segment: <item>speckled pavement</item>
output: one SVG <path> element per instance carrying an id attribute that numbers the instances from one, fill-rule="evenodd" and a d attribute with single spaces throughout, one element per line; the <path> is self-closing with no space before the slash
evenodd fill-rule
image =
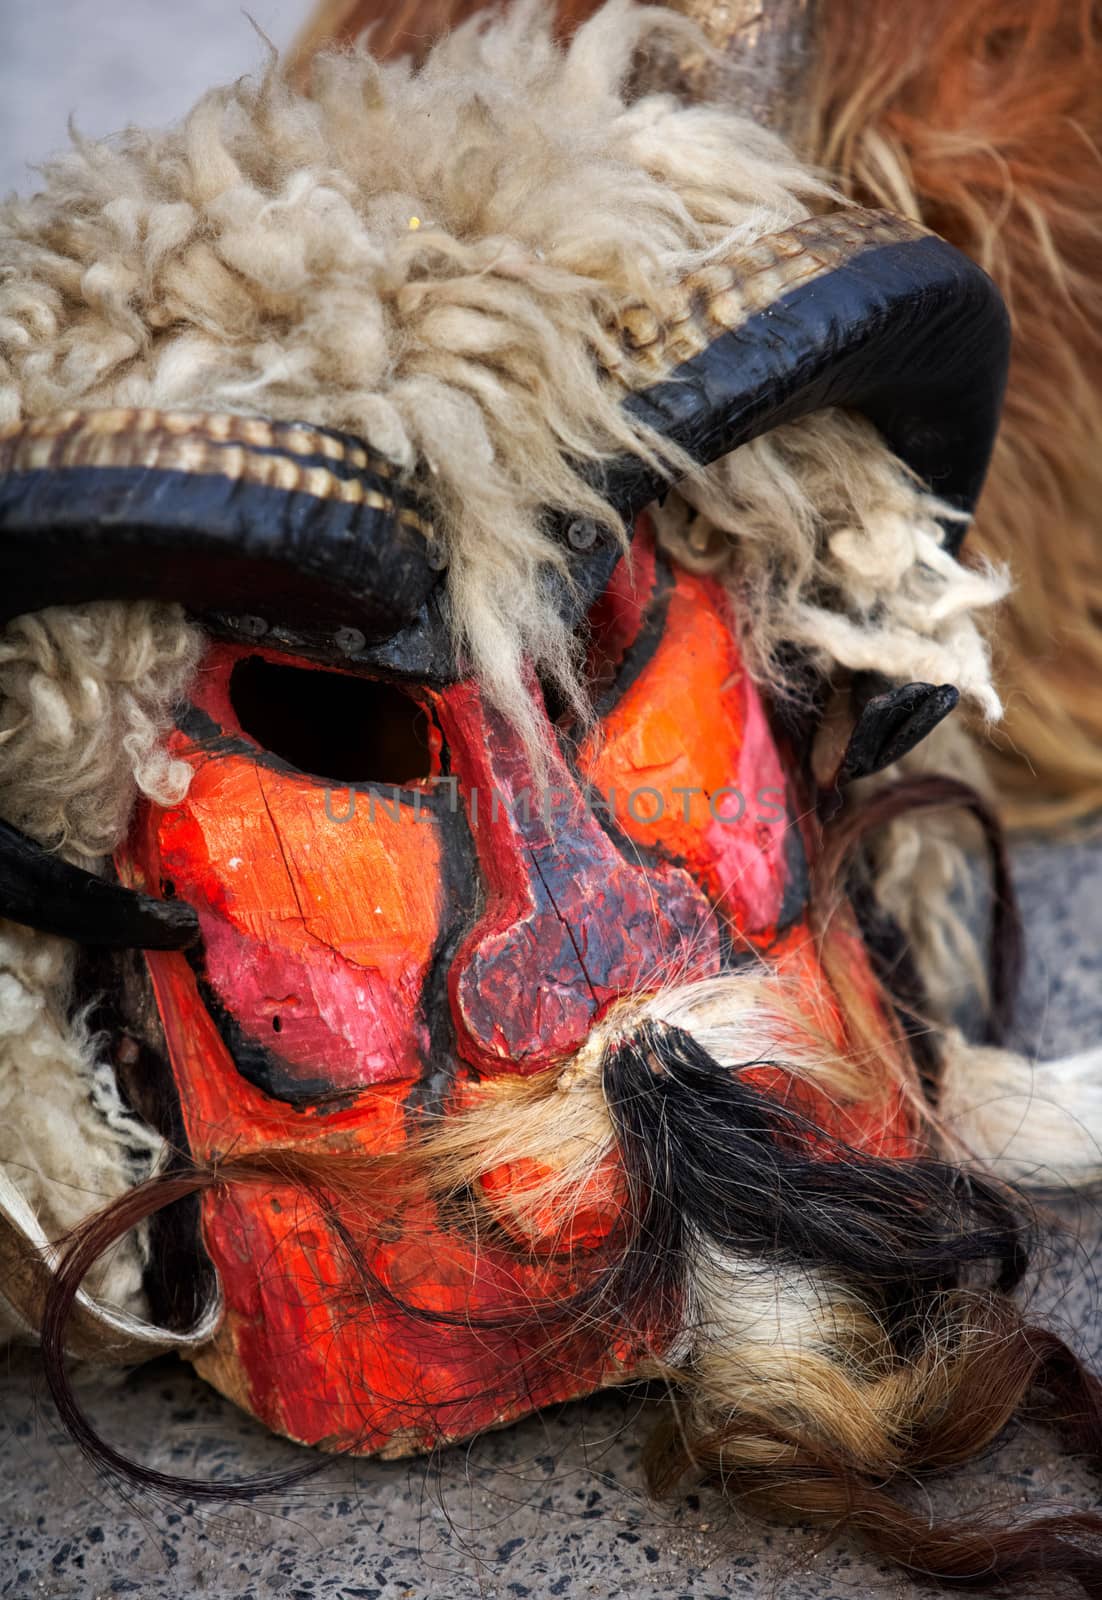
<path id="1" fill-rule="evenodd" d="M 98 1478 L 62 1433 L 43 1391 L 33 1355 L 23 1353 L 0 1378 L 0 1596 L 5 1600 L 106 1600 L 115 1596 L 224 1600 L 516 1600 L 552 1597 L 648 1600 L 932 1600 L 933 1592 L 867 1560 L 849 1542 L 827 1542 L 804 1529 L 764 1529 L 733 1514 L 708 1490 L 657 1508 L 643 1494 L 638 1453 L 658 1401 L 638 1393 L 609 1394 L 556 1409 L 428 1461 L 333 1463 L 310 1484 L 257 1506 L 217 1508 L 129 1493 Z M 1102 1032 L 1102 839 L 1070 845 L 1030 844 L 1017 849 L 1017 870 L 1032 946 L 1019 1023 L 1021 1042 L 1049 1056 L 1095 1043 Z M 90 1382 L 83 1397 L 105 1437 L 160 1469 L 228 1479 L 291 1465 L 303 1452 L 266 1434 L 175 1362 L 162 1361 L 116 1383 Z M 982 1463 L 912 1490 L 941 1514 L 1004 1503 L 1099 1505 L 1102 1483 L 1056 1450 L 1043 1430 L 1021 1425 Z M 1102 1228 L 1095 1205 L 1084 1203 L 1063 1218 L 1073 1230 L 1043 1276 L 1036 1302 L 1095 1363 L 1102 1363 L 1102 1292 L 1096 1271 Z"/>

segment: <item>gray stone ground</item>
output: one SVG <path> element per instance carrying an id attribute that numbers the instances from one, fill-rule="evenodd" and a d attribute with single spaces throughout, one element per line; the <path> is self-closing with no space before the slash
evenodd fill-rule
<path id="1" fill-rule="evenodd" d="M 31 1355 L 21 1355 L 0 1378 L 0 1596 L 5 1600 L 102 1600 L 121 1595 L 170 1600 L 321 1600 L 513 1600 L 517 1598 L 672 1600 L 925 1600 L 931 1593 L 868 1561 L 849 1542 L 822 1542 L 806 1530 L 767 1530 L 732 1515 L 709 1490 L 657 1508 L 642 1494 L 639 1447 L 658 1402 L 641 1394 L 609 1394 L 554 1410 L 430 1461 L 333 1463 L 316 1481 L 258 1507 L 217 1509 L 127 1493 L 96 1477 L 59 1429 Z M 1021 1008 L 1021 1041 L 1046 1056 L 1084 1047 L 1102 1033 L 1099 934 L 1102 930 L 1102 839 L 1091 843 L 1019 847 L 1016 862 L 1033 948 Z M 104 1436 L 162 1470 L 231 1478 L 292 1464 L 302 1452 L 264 1432 L 177 1364 L 166 1360 L 111 1385 L 96 1382 L 84 1398 Z M 1022 1425 L 982 1463 L 912 1491 L 941 1514 L 1000 1504 L 1099 1505 L 1100 1482 L 1056 1450 L 1044 1431 Z M 1072 1230 L 1044 1276 L 1036 1298 L 1059 1327 L 1098 1363 L 1102 1358 L 1102 1297 L 1097 1272 L 1102 1226 L 1093 1203 L 1063 1217 Z"/>
<path id="2" fill-rule="evenodd" d="M 0 1592 L 4 1600 L 101 1600 L 127 1594 L 147 1600 L 321 1600 L 496 1600 L 599 1597 L 797 1600 L 923 1600 L 929 1592 L 869 1563 L 847 1542 L 818 1542 L 806 1530 L 766 1531 L 732 1517 L 709 1491 L 657 1509 L 642 1494 L 638 1456 L 655 1402 L 637 1394 L 608 1395 L 561 1408 L 428 1462 L 333 1464 L 312 1484 L 261 1506 L 219 1510 L 127 1493 L 96 1477 L 61 1432 L 41 1387 L 34 1356 L 9 1357 L 0 1379 Z M 238 8 L 224 0 L 0 0 L 0 189 L 34 187 L 26 165 L 62 143 L 70 111 L 87 133 L 177 116 L 206 84 L 252 67 L 258 47 Z M 1020 848 L 1017 865 L 1034 938 L 1022 1014 L 1022 1040 L 1046 1056 L 1095 1042 L 1102 1030 L 1099 941 L 1102 924 L 1102 843 Z M 115 1384 L 93 1383 L 84 1396 L 103 1434 L 163 1470 L 234 1477 L 294 1463 L 300 1453 L 236 1412 L 179 1365 L 163 1361 Z M 1000 1503 L 1097 1505 L 1100 1484 L 1056 1451 L 1043 1432 L 1022 1426 L 980 1465 L 913 1491 L 941 1513 Z M 1093 1264 L 1102 1228 L 1092 1206 L 1084 1204 L 1038 1295 L 1060 1327 L 1096 1358 L 1102 1353 L 1102 1297 Z M 281 45 L 292 37 L 306 0 L 246 0 L 246 8 Z"/>

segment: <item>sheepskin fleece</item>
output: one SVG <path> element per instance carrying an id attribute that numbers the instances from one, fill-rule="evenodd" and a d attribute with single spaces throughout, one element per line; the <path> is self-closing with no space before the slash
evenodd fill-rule
<path id="1" fill-rule="evenodd" d="M 190 769 L 166 757 L 162 737 L 170 706 L 193 674 L 201 641 L 176 608 L 100 603 L 83 608 L 55 608 L 16 620 L 0 636 L 0 814 L 86 868 L 94 868 L 122 838 L 137 791 L 166 805 L 182 796 Z M 150 1173 L 163 1154 L 162 1140 L 125 1109 L 102 1045 L 70 1007 L 74 946 L 0 919 L 0 1166 L 34 1210 L 47 1238 L 58 1240 L 86 1215 Z M 139 1228 L 98 1264 L 87 1286 L 91 1295 L 119 1309 L 144 1313 L 141 1278 L 146 1249 L 146 1231 Z M 0 1301 L 0 1336 L 6 1330 Z"/>
<path id="2" fill-rule="evenodd" d="M 67 943 L 0 920 L 0 1168 L 30 1204 L 47 1239 L 57 1241 L 79 1221 L 152 1172 L 163 1155 L 163 1141 L 127 1110 L 120 1097 L 112 1067 L 79 1017 L 69 1013 L 72 949 Z M 147 1230 L 137 1229 L 95 1265 L 85 1286 L 90 1296 L 119 1310 L 143 1311 L 142 1272 L 147 1256 Z M 11 1317 L 0 1292 L 0 1335 L 22 1332 L 22 1323 Z"/>
<path id="3" fill-rule="evenodd" d="M 536 746 L 521 674 L 527 658 L 582 704 L 578 646 L 545 601 L 548 568 L 561 560 L 541 524 L 547 506 L 612 518 L 577 469 L 614 451 L 658 449 L 626 420 L 601 362 L 614 357 L 630 383 L 631 363 L 611 331 L 618 311 L 640 302 L 661 317 L 669 283 L 701 262 L 837 202 L 773 135 L 731 112 L 653 94 L 631 102 L 624 89 L 636 51 L 687 25 L 668 13 L 613 0 L 560 51 L 534 2 L 489 25 L 478 19 L 437 44 L 420 71 L 355 52 L 318 59 L 308 92 L 290 88 L 273 59 L 259 76 L 207 94 L 180 127 L 84 143 L 44 168 L 43 192 L 0 207 L 0 424 L 73 407 L 144 406 L 301 418 L 363 434 L 404 468 L 426 464 L 435 519 L 450 549 L 448 581 L 458 637 L 490 695 Z M 826 412 L 745 448 L 667 500 L 660 536 L 679 559 L 720 572 L 735 596 L 750 659 L 768 687 L 779 688 L 778 645 L 796 640 L 821 663 L 957 682 L 987 717 L 1000 710 L 971 611 L 1002 594 L 999 575 L 961 567 L 943 551 L 938 508 L 865 423 Z M 119 843 L 137 793 L 170 804 L 184 781 L 160 748 L 171 704 L 193 671 L 202 639 L 173 608 L 100 604 L 21 619 L 0 636 L 0 814 L 87 866 Z M 4 927 L 0 959 L 0 1119 L 34 1126 L 33 1107 L 49 1095 L 50 1125 L 81 1130 L 104 1070 L 79 1026 L 67 1020 L 69 954 Z M 119 1129 L 86 1194 L 73 1184 L 51 1134 L 33 1157 L 12 1134 L 0 1154 L 55 1232 L 134 1181 L 133 1138 Z M 136 1257 L 108 1289 L 135 1309 Z"/>

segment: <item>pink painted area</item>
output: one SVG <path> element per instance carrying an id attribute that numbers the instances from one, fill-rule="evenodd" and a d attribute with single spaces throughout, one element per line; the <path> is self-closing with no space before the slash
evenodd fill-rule
<path id="1" fill-rule="evenodd" d="M 218 1004 L 250 1043 L 267 1051 L 274 1076 L 293 1091 L 295 1084 L 324 1093 L 418 1078 L 431 1048 L 420 1002 L 440 931 L 443 909 L 442 840 L 434 817 L 398 806 L 373 806 L 365 795 L 328 797 L 324 786 L 294 772 L 263 765 L 243 750 L 201 747 L 177 732 L 171 748 L 194 768 L 189 794 L 178 806 L 148 813 L 142 872 L 154 884 L 171 881 L 175 894 L 196 908 L 203 933 L 204 976 Z M 233 656 L 224 651 L 205 670 L 202 687 L 205 706 L 230 717 L 225 687 Z"/>
<path id="2" fill-rule="evenodd" d="M 417 1076 L 422 1066 L 423 1031 L 415 1022 L 425 964 L 414 959 L 371 966 L 358 965 L 321 943 L 307 953 L 287 949 L 274 940 L 243 939 L 231 922 L 200 912 L 208 978 L 222 1002 L 248 1036 L 264 1044 L 292 1077 L 326 1081 L 333 1089 L 362 1087 Z"/>
<path id="3" fill-rule="evenodd" d="M 734 770 L 730 785 L 738 794 L 712 800 L 703 837 L 703 852 L 712 859 L 706 872 L 715 898 L 722 903 L 734 926 L 747 930 L 767 928 L 776 923 L 783 902 L 786 880 L 787 779 L 756 687 L 746 673 L 739 673 L 736 683 L 726 688 L 720 714 L 731 718 L 730 699 L 738 695 L 737 717 L 742 739 L 731 741 Z"/>

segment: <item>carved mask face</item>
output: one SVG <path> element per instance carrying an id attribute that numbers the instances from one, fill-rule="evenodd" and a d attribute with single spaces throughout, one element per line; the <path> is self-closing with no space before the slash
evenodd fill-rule
<path id="1" fill-rule="evenodd" d="M 548 550 L 574 552 L 547 565 L 546 603 L 586 629 L 594 725 L 575 729 L 532 681 L 531 700 L 557 754 L 538 775 L 521 740 L 456 659 L 428 470 L 404 473 L 364 441 L 325 427 L 228 415 L 121 410 L 49 415 L 0 436 L 0 617 L 99 598 L 176 600 L 202 621 L 212 640 L 169 744 L 194 770 L 187 798 L 171 808 L 141 807 L 116 863 L 123 888 L 78 870 L 7 827 L 0 835 L 8 916 L 80 942 L 145 950 L 191 1156 L 207 1170 L 234 1155 L 275 1150 L 380 1158 L 486 1104 L 486 1085 L 564 1082 L 623 1004 L 761 960 L 785 977 L 803 1024 L 844 1053 L 842 1013 L 865 1012 L 864 1040 L 887 1039 L 863 945 L 843 915 L 818 945 L 808 922 L 806 858 L 816 846 L 806 749 L 782 749 L 743 662 L 719 586 L 666 565 L 642 530 L 619 567 L 608 535 L 577 539 L 563 513 L 548 514 Z M 677 1308 L 550 1328 L 530 1308 L 569 1303 L 582 1255 L 598 1257 L 628 1210 L 616 1157 L 595 1166 L 564 1227 L 508 1203 L 532 1178 L 504 1140 L 472 1180 L 491 1203 L 485 1228 L 427 1191 L 396 1206 L 385 1193 L 319 1205 L 293 1181 L 214 1187 L 202 1198 L 202 1239 L 221 1281 L 226 1313 L 199 1369 L 273 1427 L 306 1441 L 396 1454 L 453 1439 L 653 1366 L 677 1336 Z M 616 336 L 641 362 L 623 411 L 702 464 L 825 404 L 859 409 L 917 473 L 966 506 L 981 482 L 1001 391 L 1004 315 L 983 275 L 909 223 L 847 210 L 757 241 L 747 259 L 677 283 L 667 329 L 627 308 Z M 891 1098 L 841 1109 L 765 1060 L 743 1075 L 853 1144 L 883 1153 L 908 1148 L 907 1118 Z M 925 684 L 889 694 L 853 773 L 896 754 L 951 706 Z M 603 500 L 630 526 L 666 482 L 652 460 L 630 453 L 599 464 Z M 828 951 L 848 969 L 844 1008 L 823 976 Z"/>
<path id="2" fill-rule="evenodd" d="M 379 1154 L 407 1138 L 427 1113 L 455 1114 L 468 1086 L 489 1075 L 555 1073 L 575 1056 L 613 1003 L 764 958 L 792 972 L 815 1025 L 837 1026 L 806 922 L 807 877 L 799 798 L 742 661 L 722 594 L 713 583 L 669 568 L 644 529 L 591 613 L 589 669 L 598 719 L 578 740 L 558 727 L 559 759 L 541 786 L 516 735 L 468 680 L 441 687 L 333 671 L 256 644 L 212 644 L 170 744 L 194 770 L 187 798 L 174 808 L 143 807 L 118 864 L 126 882 L 189 903 L 199 915 L 202 956 L 153 952 L 148 957 L 192 1154 L 206 1162 L 274 1145 Z M 301 1439 L 398 1452 L 460 1435 L 631 1371 L 645 1355 L 627 1336 L 549 1358 L 535 1333 L 526 1352 L 513 1334 L 423 1322 L 396 1306 L 351 1313 L 354 1277 L 338 1227 L 278 1190 L 207 1196 L 203 1235 L 226 1294 L 227 1322 L 203 1368 L 272 1426 Z M 431 1311 L 499 1312 L 526 1292 L 569 1294 L 573 1266 L 564 1256 L 518 1274 L 513 1253 L 433 1214 L 364 1242 L 373 1275 L 407 1287 Z M 598 1250 L 621 1204 L 612 1181 L 574 1221 L 571 1244 Z M 903 1134 L 880 1109 L 856 1135 L 880 1149 Z M 507 1162 L 482 1180 L 499 1193 L 526 1179 Z"/>

